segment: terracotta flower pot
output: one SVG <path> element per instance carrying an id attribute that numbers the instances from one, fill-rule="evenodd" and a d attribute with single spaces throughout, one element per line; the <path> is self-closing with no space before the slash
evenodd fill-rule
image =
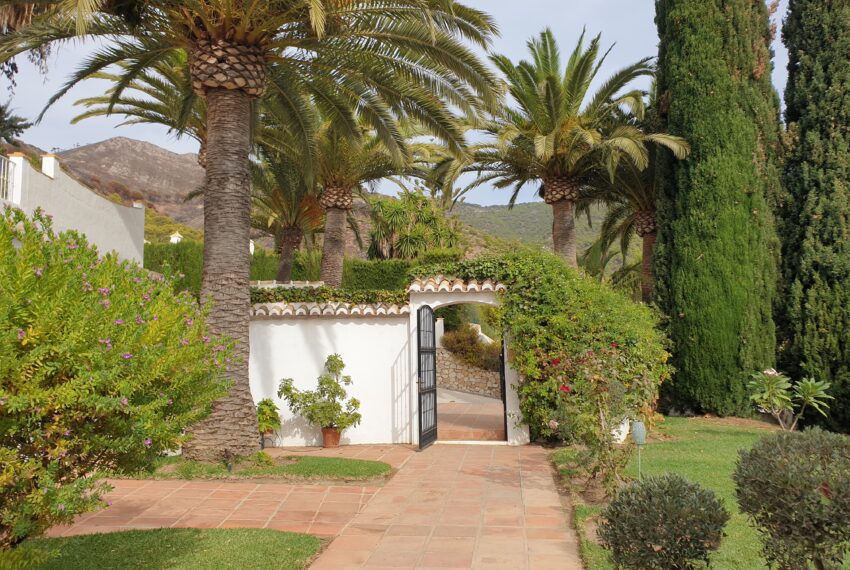
<path id="1" fill-rule="evenodd" d="M 322 428 L 323 440 L 323 446 L 326 448 L 334 448 L 339 447 L 341 432 L 336 428 L 330 427 L 328 428 Z"/>

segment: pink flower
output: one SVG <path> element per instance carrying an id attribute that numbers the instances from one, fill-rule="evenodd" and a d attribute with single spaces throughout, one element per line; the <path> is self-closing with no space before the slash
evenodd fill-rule
<path id="1" fill-rule="evenodd" d="M 559 425 L 559 423 L 555 420 L 553 419 L 548 422 L 548 427 L 553 430 L 554 430 L 558 429 Z"/>
<path id="2" fill-rule="evenodd" d="M 109 295 L 111 291 L 108 287 L 100 287 L 102 288 L 98 288 L 98 292 L 104 297 Z"/>
<path id="3" fill-rule="evenodd" d="M 203 340 L 204 344 L 206 344 L 210 342 L 210 337 L 208 336 L 203 336 L 202 338 L 202 342 Z"/>
<path id="4" fill-rule="evenodd" d="M 71 430 L 65 430 L 63 433 L 64 436 L 67 437 L 71 435 Z"/>
<path id="5" fill-rule="evenodd" d="M 186 319 L 185 322 L 187 326 L 192 326 L 193 324 L 193 319 Z"/>
<path id="6" fill-rule="evenodd" d="M 100 339 L 99 342 L 100 343 L 105 345 L 107 347 L 106 348 L 110 349 L 112 348 L 112 344 L 111 339 Z"/>
<path id="7" fill-rule="evenodd" d="M 22 329 L 18 329 L 17 334 L 18 341 L 19 340 L 23 340 L 25 336 L 25 331 Z"/>
<path id="8" fill-rule="evenodd" d="M 152 443 L 152 441 L 150 438 L 146 438 L 143 442 L 144 446 L 148 448 L 151 447 Z"/>
<path id="9" fill-rule="evenodd" d="M 34 273 L 37 277 L 41 277 L 43 274 L 43 268 L 41 267 L 38 267 L 34 268 Z"/>
<path id="10" fill-rule="evenodd" d="M 123 353 L 121 356 L 122 359 L 128 360 L 133 358 L 133 355 L 130 353 Z"/>
<path id="11" fill-rule="evenodd" d="M 567 394 L 571 393 L 572 390 L 570 386 L 566 384 L 562 384 L 559 389 L 560 392 Z"/>
<path id="12" fill-rule="evenodd" d="M 561 360 L 562 359 L 555 357 L 551 362 L 552 366 L 557 366 L 560 364 Z"/>
<path id="13" fill-rule="evenodd" d="M 105 299 L 100 302 L 100 303 L 104 308 L 108 308 L 111 306 L 111 302 L 107 299 Z"/>
<path id="14" fill-rule="evenodd" d="M 120 402 L 123 407 L 129 406 L 128 405 L 128 400 L 125 396 L 124 398 L 122 398 Z"/>
<path id="15" fill-rule="evenodd" d="M 122 319 L 116 319 L 114 322 L 115 325 L 123 325 L 125 321 Z"/>
<path id="16" fill-rule="evenodd" d="M 184 338 L 180 340 L 180 344 L 183 346 L 188 346 L 190 343 L 188 339 Z"/>
<path id="17" fill-rule="evenodd" d="M 140 325 L 145 323 L 142 317 L 140 316 L 136 316 L 135 319 L 136 324 Z"/>

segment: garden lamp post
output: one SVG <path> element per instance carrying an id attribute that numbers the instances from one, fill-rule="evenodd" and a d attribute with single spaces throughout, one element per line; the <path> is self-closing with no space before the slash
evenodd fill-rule
<path id="1" fill-rule="evenodd" d="M 642 480 L 641 469 L 641 448 L 646 442 L 646 428 L 644 423 L 640 421 L 634 421 L 631 426 L 632 438 L 637 447 L 638 453 L 638 478 Z"/>

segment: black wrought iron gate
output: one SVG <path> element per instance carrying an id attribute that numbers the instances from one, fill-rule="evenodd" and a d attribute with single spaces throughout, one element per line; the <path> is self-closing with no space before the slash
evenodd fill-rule
<path id="1" fill-rule="evenodd" d="M 503 406 L 503 412 L 504 430 L 505 438 L 507 439 L 508 430 L 507 427 L 508 424 L 507 419 L 507 402 L 506 379 L 507 346 L 503 336 L 501 349 L 500 368 L 500 389 Z"/>
<path id="2" fill-rule="evenodd" d="M 437 438 L 437 375 L 435 326 L 436 322 L 434 311 L 431 307 L 426 306 L 419 309 L 418 314 L 418 379 L 419 401 L 419 445 L 421 450 L 431 445 Z"/>

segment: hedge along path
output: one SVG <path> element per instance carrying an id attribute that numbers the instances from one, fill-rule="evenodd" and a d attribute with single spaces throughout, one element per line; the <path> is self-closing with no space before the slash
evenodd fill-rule
<path id="1" fill-rule="evenodd" d="M 507 286 L 500 294 L 503 327 L 507 334 L 511 365 L 524 379 L 518 389 L 521 411 L 530 428 L 532 438 L 547 438 L 558 435 L 550 423 L 559 405 L 564 369 L 579 369 L 588 352 L 615 346 L 619 348 L 616 370 L 611 370 L 626 386 L 626 405 L 638 419 L 650 420 L 660 384 L 670 377 L 666 337 L 659 329 L 660 317 L 647 306 L 635 303 L 624 296 L 568 267 L 556 256 L 543 252 L 521 252 L 498 256 L 486 256 L 474 259 L 413 269 L 413 276 L 419 278 L 436 275 L 450 276 L 464 280 L 495 280 Z M 552 367 L 553 362 L 559 363 L 559 368 Z"/>

